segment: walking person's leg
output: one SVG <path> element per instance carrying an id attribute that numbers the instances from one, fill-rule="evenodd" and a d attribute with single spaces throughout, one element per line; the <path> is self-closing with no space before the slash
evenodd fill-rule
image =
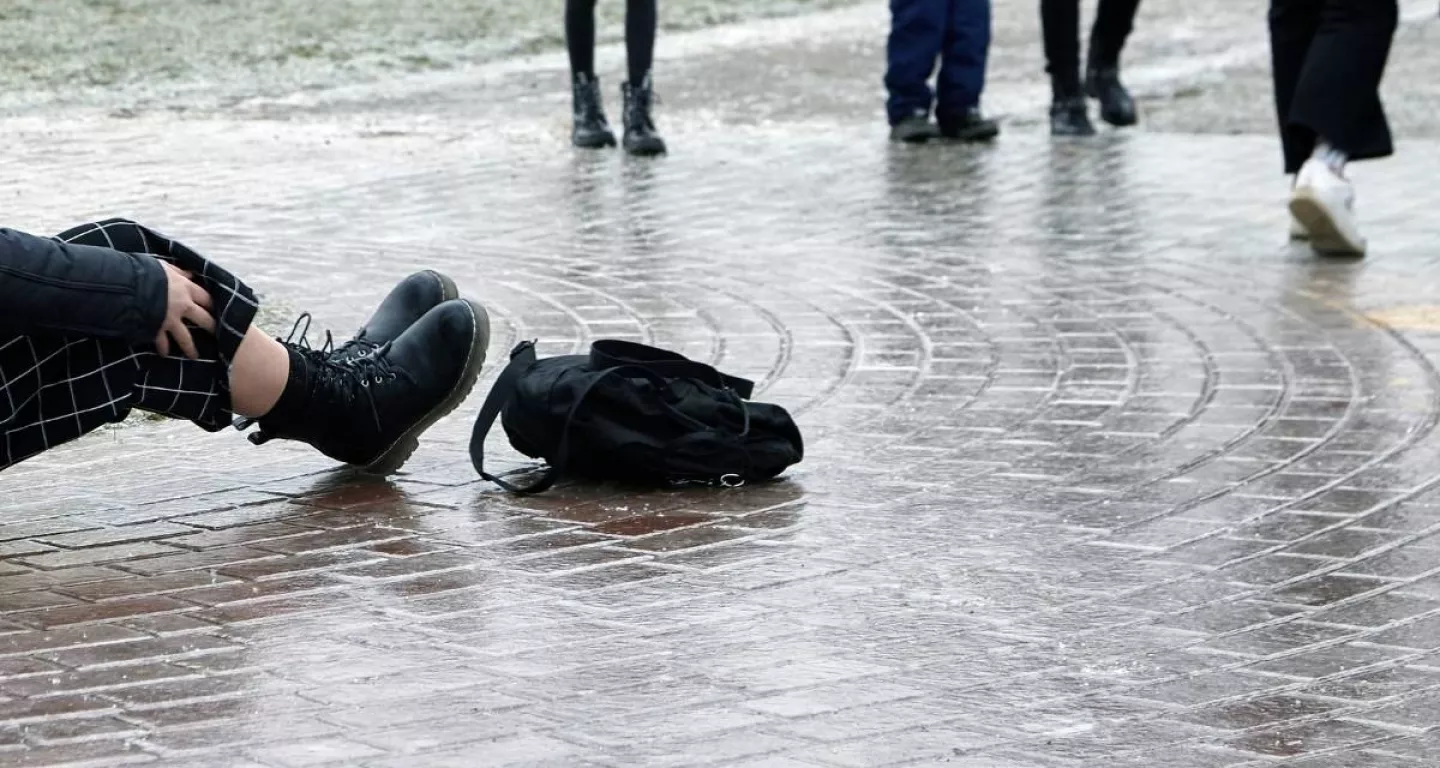
<path id="1" fill-rule="evenodd" d="M 936 116 L 941 136 L 967 141 L 986 141 L 999 134 L 998 123 L 983 116 L 979 106 L 984 86 L 991 35 L 991 0 L 948 0 L 948 20 L 943 40 L 941 69 L 938 78 Z"/>
<path id="2" fill-rule="evenodd" d="M 622 86 L 622 96 L 624 100 L 624 147 L 631 154 L 648 156 L 666 153 L 666 146 L 656 129 L 652 117 L 654 99 L 651 73 L 658 22 L 658 0 L 627 0 L 625 26 L 628 79 Z"/>
<path id="3" fill-rule="evenodd" d="M 1287 128 L 1289 113 L 1313 39 L 1319 27 L 1324 0 L 1272 0 L 1268 11 L 1268 22 L 1272 64 L 1272 78 L 1279 134 L 1282 144 L 1283 163 L 1286 174 L 1294 177 L 1313 149 L 1313 138 L 1309 142 L 1293 140 Z M 1290 237 L 1295 240 L 1309 240 L 1309 230 L 1291 215 Z"/>
<path id="4" fill-rule="evenodd" d="M 1353 186 L 1345 176 L 1346 162 L 1387 156 L 1393 153 L 1393 140 L 1378 92 L 1399 18 L 1396 0 L 1323 0 L 1319 19 L 1286 104 L 1282 105 L 1277 71 L 1277 108 L 1284 108 L 1280 116 L 1287 172 L 1297 173 L 1290 206 L 1292 214 L 1308 232 L 1313 246 L 1317 251 L 1359 255 L 1368 247 L 1355 219 Z M 1283 23 L 1287 7 L 1298 0 L 1272 0 L 1272 46 L 1292 43 L 1276 33 L 1276 15 Z"/>
<path id="5" fill-rule="evenodd" d="M 1136 109 L 1132 96 L 1122 84 L 1119 77 L 1119 59 L 1125 43 L 1133 29 L 1133 23 L 1141 0 L 1100 0 L 1090 40 L 1085 83 L 1087 95 L 1100 101 L 1102 119 L 1117 127 L 1134 125 L 1137 121 Z"/>
<path id="6" fill-rule="evenodd" d="M 1086 136 L 1095 134 L 1095 130 L 1088 116 L 1088 109 L 1080 73 L 1080 0 L 1040 0 L 1041 27 L 1045 58 L 1052 87 L 1052 102 L 1050 110 L 1051 133 L 1057 136 Z"/>
<path id="7" fill-rule="evenodd" d="M 888 92 L 887 115 L 893 141 L 922 142 L 933 137 L 937 132 L 928 120 L 934 96 L 927 82 L 935 68 L 949 22 L 949 0 L 890 0 L 891 28 L 887 42 L 887 68 L 884 80 Z"/>
<path id="8" fill-rule="evenodd" d="M 564 16 L 565 35 L 570 66 L 572 85 L 572 145 L 583 148 L 599 148 L 615 146 L 616 140 L 604 113 L 602 95 L 594 69 L 594 52 L 596 40 L 595 21 L 595 0 L 566 0 Z"/>

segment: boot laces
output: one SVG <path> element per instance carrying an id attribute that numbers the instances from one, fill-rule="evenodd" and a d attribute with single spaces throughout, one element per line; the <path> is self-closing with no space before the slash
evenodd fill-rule
<path id="1" fill-rule="evenodd" d="M 339 351 L 359 347 L 363 352 L 358 356 L 342 360 L 331 359 L 336 352 L 332 334 L 326 330 L 324 343 L 318 350 L 312 346 L 307 337 L 312 321 L 311 313 L 305 312 L 298 317 L 290 333 L 282 342 L 306 360 L 310 367 L 309 392 L 310 402 L 328 402 L 351 406 L 359 399 L 365 402 L 377 431 L 384 429 L 371 388 L 396 379 L 399 375 L 388 355 L 392 343 L 379 344 L 363 339 L 363 333 L 341 347 Z M 250 439 L 258 445 L 276 437 L 262 428 Z"/>
<path id="2" fill-rule="evenodd" d="M 651 113 L 653 107 L 662 103 L 659 95 L 653 91 L 648 75 L 641 84 L 628 84 L 628 91 L 630 98 L 629 111 L 632 122 L 650 131 L 654 131 L 654 125 Z"/>

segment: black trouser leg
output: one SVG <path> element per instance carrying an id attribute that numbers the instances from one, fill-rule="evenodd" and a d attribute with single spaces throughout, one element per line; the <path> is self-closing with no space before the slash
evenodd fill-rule
<path id="1" fill-rule="evenodd" d="M 1138 10 L 1140 0 L 1100 0 L 1090 39 L 1090 50 L 1088 59 L 1090 67 L 1112 67 L 1118 65 L 1120 55 L 1125 43 L 1133 29 L 1134 18 Z"/>
<path id="2" fill-rule="evenodd" d="M 1047 65 L 1046 71 L 1050 74 L 1057 96 L 1078 96 L 1081 92 L 1079 53 L 1079 0 L 1040 0 L 1041 23 L 1044 51 Z"/>
<path id="3" fill-rule="evenodd" d="M 1317 139 L 1323 138 L 1355 160 L 1383 157 L 1393 153 L 1393 140 L 1378 92 L 1399 16 L 1396 0 L 1272 0 L 1269 15 L 1275 95 L 1286 173 L 1296 173 L 1311 154 Z"/>
<path id="4" fill-rule="evenodd" d="M 212 432 L 230 425 L 229 371 L 235 355 L 259 307 L 249 287 L 182 244 L 131 221 L 114 219 L 78 227 L 59 235 L 59 240 L 154 255 L 192 272 L 211 295 L 218 330 L 215 336 L 192 328 L 200 360 L 158 356 L 152 348 L 138 349 L 116 341 L 58 335 L 0 337 L 0 469 L 77 438 L 108 423 L 123 420 L 133 407 L 189 420 Z"/>

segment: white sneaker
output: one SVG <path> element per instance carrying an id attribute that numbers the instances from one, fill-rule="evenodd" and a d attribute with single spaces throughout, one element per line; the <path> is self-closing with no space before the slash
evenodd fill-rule
<path id="1" fill-rule="evenodd" d="M 1292 214 L 1290 217 L 1290 223 L 1289 238 L 1293 241 L 1308 241 L 1311 237 L 1310 233 L 1303 223 Z"/>
<path id="2" fill-rule="evenodd" d="M 1360 233 L 1354 216 L 1355 194 L 1352 184 L 1323 163 L 1313 159 L 1308 161 L 1297 176 L 1296 185 L 1292 192 L 1289 208 L 1296 222 L 1308 232 L 1312 248 L 1323 253 L 1364 255 L 1367 243 Z"/>

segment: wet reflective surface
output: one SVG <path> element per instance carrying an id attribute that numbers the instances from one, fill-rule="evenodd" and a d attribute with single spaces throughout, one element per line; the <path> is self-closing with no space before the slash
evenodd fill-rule
<path id="1" fill-rule="evenodd" d="M 127 427 L 44 457 L 0 477 L 0 763 L 280 766 L 522 765 L 987 766 L 1433 765 L 1440 684 L 1440 396 L 1436 194 L 1440 146 L 1412 141 L 1404 158 L 1360 170 L 1362 210 L 1376 246 L 1369 262 L 1322 261 L 1284 245 L 1283 182 L 1268 138 L 1133 134 L 1073 145 L 1017 130 L 991 148 L 888 148 L 869 113 L 844 113 L 816 131 L 803 114 L 714 137 L 702 110 L 679 108 L 669 117 L 676 154 L 656 164 L 557 151 L 543 117 L 497 134 L 446 120 L 391 135 L 362 118 L 283 122 L 125 122 L 30 129 L 9 124 L 16 224 L 39 229 L 124 212 L 184 238 L 251 278 L 277 311 L 309 309 L 337 332 L 352 329 L 398 276 L 424 265 L 446 270 L 495 315 L 494 359 L 523 337 L 562 353 L 604 336 L 667 345 L 764 383 L 760 398 L 790 406 L 807 432 L 807 459 L 783 482 L 734 490 L 642 494 L 573 485 L 533 499 L 512 498 L 476 480 L 463 451 L 479 397 L 433 431 L 405 473 L 387 483 L 355 477 L 295 446 L 249 444 L 175 425 Z"/>

